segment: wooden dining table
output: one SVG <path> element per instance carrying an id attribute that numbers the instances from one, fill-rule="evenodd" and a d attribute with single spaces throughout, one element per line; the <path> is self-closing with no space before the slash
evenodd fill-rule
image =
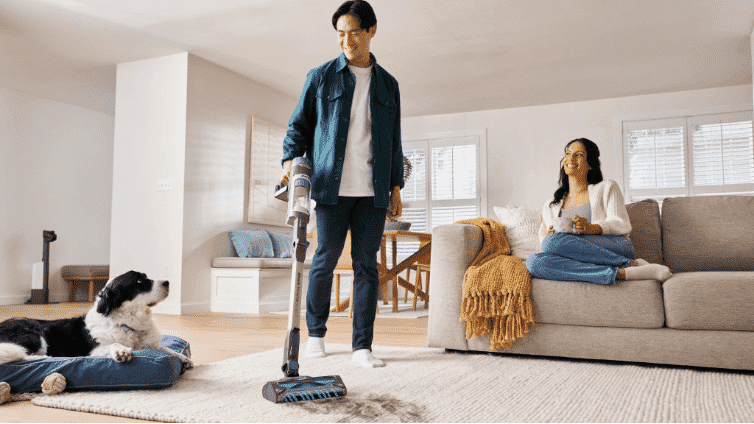
<path id="1" fill-rule="evenodd" d="M 398 313 L 398 285 L 415 294 L 423 300 L 428 300 L 428 293 L 421 290 L 417 290 L 415 286 L 399 275 L 401 273 L 417 262 L 424 263 L 429 263 L 431 251 L 431 234 L 416 232 L 391 230 L 383 233 L 380 251 L 380 260 L 377 265 L 379 272 L 379 286 L 387 288 L 387 283 L 392 280 L 392 293 L 393 313 Z M 416 242 L 420 243 L 419 249 L 407 258 L 398 263 L 397 259 L 397 242 Z M 392 266 L 388 267 L 386 246 L 391 242 L 392 250 Z M 385 294 L 382 298 L 387 305 L 387 299 Z"/>

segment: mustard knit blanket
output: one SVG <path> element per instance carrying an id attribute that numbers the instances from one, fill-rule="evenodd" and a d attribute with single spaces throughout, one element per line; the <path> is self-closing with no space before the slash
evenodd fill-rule
<path id="1" fill-rule="evenodd" d="M 529 332 L 529 328 L 534 325 L 533 303 L 531 299 L 531 276 L 521 259 L 510 255 L 511 249 L 502 224 L 486 217 L 460 221 L 456 223 L 476 225 L 482 229 L 484 236 L 482 249 L 464 274 L 462 304 L 460 321 L 466 323 L 466 339 L 483 336 L 492 332 L 490 345 L 492 350 L 509 349 L 514 341 Z"/>

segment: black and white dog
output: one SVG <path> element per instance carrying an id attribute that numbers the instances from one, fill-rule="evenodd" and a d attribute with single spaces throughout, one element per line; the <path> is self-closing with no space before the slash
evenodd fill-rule
<path id="1" fill-rule="evenodd" d="M 194 367 L 191 359 L 182 354 L 160 346 L 161 334 L 152 321 L 150 308 L 166 298 L 169 292 L 169 281 L 152 281 L 144 273 L 130 271 L 109 281 L 97 295 L 94 305 L 85 315 L 73 318 L 54 320 L 43 320 L 24 318 L 13 318 L 0 323 L 0 364 L 15 361 L 37 359 L 50 356 L 61 357 L 106 356 L 119 362 L 130 361 L 132 349 L 159 349 L 179 357 L 187 369 Z"/>

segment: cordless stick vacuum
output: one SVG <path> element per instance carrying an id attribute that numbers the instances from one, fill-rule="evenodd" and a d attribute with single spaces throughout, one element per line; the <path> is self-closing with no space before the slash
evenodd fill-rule
<path id="1" fill-rule="evenodd" d="M 299 368 L 298 358 L 300 338 L 299 334 L 303 269 L 308 243 L 306 239 L 306 230 L 309 219 L 311 162 L 308 158 L 300 157 L 293 160 L 288 186 L 276 186 L 275 197 L 288 202 L 287 224 L 294 226 L 293 235 L 294 262 L 292 269 L 291 294 L 289 310 L 288 333 L 285 341 L 283 371 L 285 378 L 280 380 L 267 382 L 263 388 L 263 398 L 275 403 L 293 402 L 341 397 L 346 395 L 347 391 L 342 379 L 338 376 L 311 377 L 299 376 L 298 372 Z"/>

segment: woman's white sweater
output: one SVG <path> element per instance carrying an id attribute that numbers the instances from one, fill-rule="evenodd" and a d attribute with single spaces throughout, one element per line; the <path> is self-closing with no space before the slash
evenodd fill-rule
<path id="1" fill-rule="evenodd" d="M 622 193 L 616 182 L 612 180 L 603 180 L 602 182 L 588 186 L 591 214 L 591 223 L 599 225 L 602 229 L 602 234 L 609 235 L 629 235 L 632 229 Z M 543 206 L 542 215 L 542 223 L 538 233 L 540 244 L 547 234 L 549 227 L 554 225 L 554 218 L 559 216 L 563 203 L 562 199 L 558 204 L 550 205 L 554 198 L 550 198 Z"/>

